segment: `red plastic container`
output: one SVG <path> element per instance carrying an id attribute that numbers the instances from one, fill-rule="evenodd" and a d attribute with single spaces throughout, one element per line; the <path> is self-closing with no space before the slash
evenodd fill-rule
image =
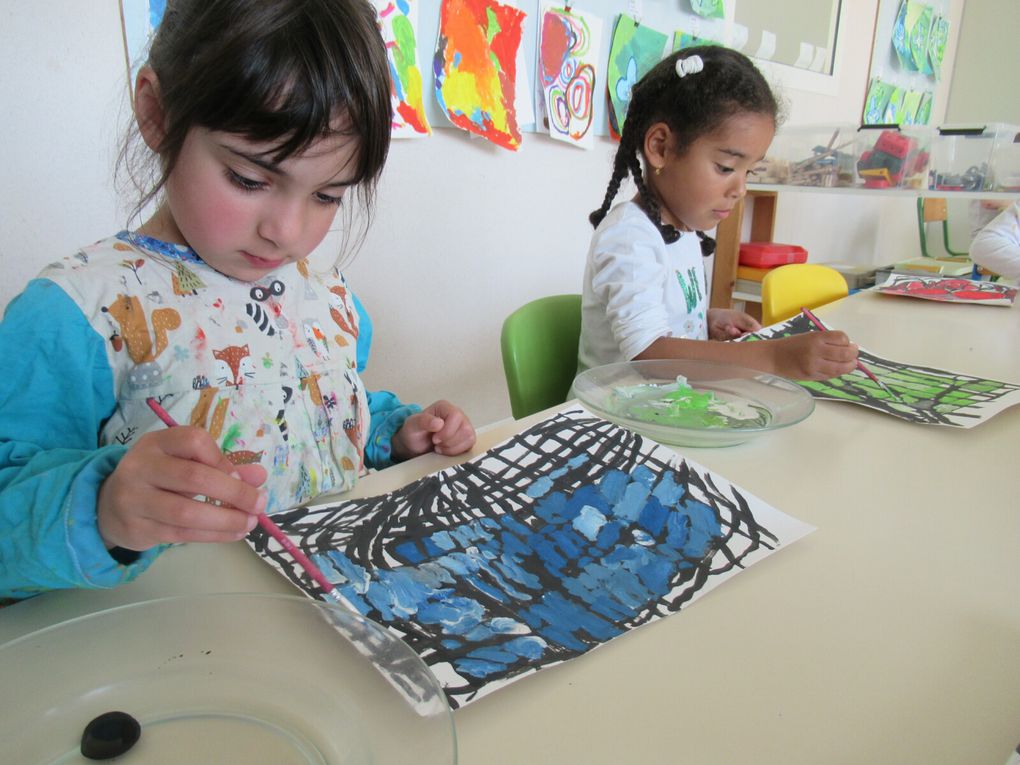
<path id="1" fill-rule="evenodd" d="M 739 244 L 739 264 L 759 268 L 768 268 L 780 265 L 806 262 L 809 253 L 802 247 L 797 245 L 764 242 L 749 242 Z"/>

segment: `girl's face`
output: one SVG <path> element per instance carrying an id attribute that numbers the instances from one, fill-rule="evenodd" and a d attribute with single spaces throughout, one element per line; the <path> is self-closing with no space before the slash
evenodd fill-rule
<path id="1" fill-rule="evenodd" d="M 743 111 L 729 118 L 714 131 L 697 138 L 682 155 L 677 155 L 674 148 L 675 141 L 669 128 L 663 123 L 654 124 L 646 133 L 645 154 L 648 169 L 645 179 L 660 203 L 662 220 L 682 230 L 705 230 L 713 228 L 729 215 L 736 203 L 745 195 L 748 176 L 763 158 L 775 132 L 775 125 L 771 116 Z"/>
<path id="2" fill-rule="evenodd" d="M 308 149 L 277 164 L 272 161 L 271 145 L 253 143 L 238 135 L 194 127 L 188 134 L 165 188 L 165 201 L 156 214 L 139 232 L 162 240 L 191 246 L 207 265 L 226 275 L 247 282 L 255 282 L 281 266 L 305 257 L 322 241 L 332 225 L 342 197 L 355 170 L 357 143 L 353 138 L 336 134 L 317 140 Z"/>

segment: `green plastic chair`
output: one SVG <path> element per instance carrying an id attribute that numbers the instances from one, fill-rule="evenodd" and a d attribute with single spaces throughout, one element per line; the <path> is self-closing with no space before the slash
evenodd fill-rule
<path id="1" fill-rule="evenodd" d="M 577 294 L 563 294 L 536 299 L 515 310 L 503 323 L 500 340 L 503 364 L 513 417 L 519 419 L 565 401 L 577 371 L 578 351 L 581 321 L 581 296 Z"/>

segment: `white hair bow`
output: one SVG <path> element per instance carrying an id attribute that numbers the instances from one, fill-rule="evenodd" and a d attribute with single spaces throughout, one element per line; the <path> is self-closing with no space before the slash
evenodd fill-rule
<path id="1" fill-rule="evenodd" d="M 704 67 L 703 59 L 698 55 L 692 55 L 687 57 L 678 59 L 675 65 L 677 75 L 682 78 L 689 74 L 697 73 L 702 71 Z"/>

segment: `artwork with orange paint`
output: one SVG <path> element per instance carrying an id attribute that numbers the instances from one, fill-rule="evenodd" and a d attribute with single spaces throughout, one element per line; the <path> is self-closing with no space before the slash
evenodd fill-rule
<path id="1" fill-rule="evenodd" d="M 526 12 L 492 0 L 443 0 L 440 11 L 439 35 L 433 64 L 436 98 L 443 111 L 454 125 L 505 148 L 516 150 L 520 147 L 522 136 L 518 123 L 515 96 L 517 89 L 517 60 Z"/>
<path id="2" fill-rule="evenodd" d="M 386 46 L 391 78 L 391 96 L 393 108 L 392 133 L 393 138 L 428 136 L 432 131 L 426 115 L 423 94 L 423 80 L 417 57 L 418 0 L 373 0 L 383 38 Z"/>
<path id="3" fill-rule="evenodd" d="M 539 84 L 548 132 L 552 138 L 586 148 L 593 148 L 595 133 L 593 122 L 597 86 L 596 67 L 601 51 L 602 21 L 598 16 L 575 9 L 547 6 L 542 9 L 539 48 Z"/>
<path id="4" fill-rule="evenodd" d="M 633 88 L 642 77 L 662 59 L 668 36 L 636 21 L 628 15 L 620 14 L 613 34 L 608 64 L 607 82 L 610 105 L 608 112 L 610 132 L 616 139 L 621 135 Z"/>

